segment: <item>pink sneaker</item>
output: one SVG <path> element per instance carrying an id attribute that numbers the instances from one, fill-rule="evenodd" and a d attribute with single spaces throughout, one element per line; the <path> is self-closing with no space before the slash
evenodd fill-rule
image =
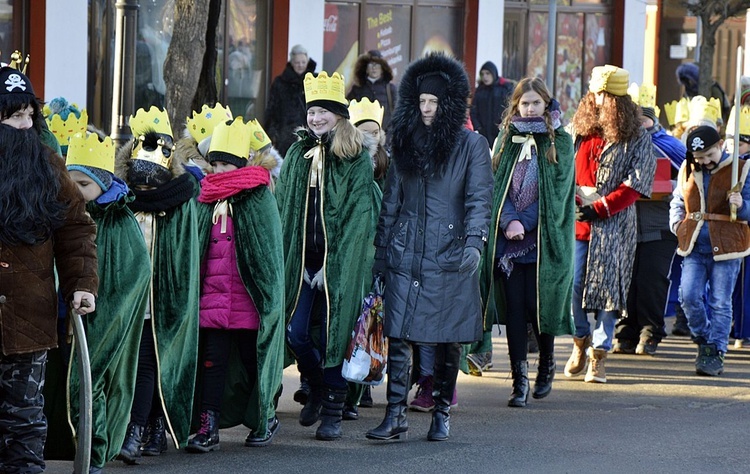
<path id="1" fill-rule="evenodd" d="M 416 396 L 410 404 L 410 408 L 415 411 L 428 412 L 433 411 L 435 404 L 432 393 L 433 387 L 433 379 L 432 375 L 427 377 L 421 377 L 417 383 L 418 387 Z"/>

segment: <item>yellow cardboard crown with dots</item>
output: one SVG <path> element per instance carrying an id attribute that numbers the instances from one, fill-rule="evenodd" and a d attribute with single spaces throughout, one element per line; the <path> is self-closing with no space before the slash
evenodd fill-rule
<path id="1" fill-rule="evenodd" d="M 739 134 L 742 136 L 750 137 L 750 106 L 743 105 L 740 109 L 739 126 Z M 735 137 L 735 107 L 732 107 L 726 128 L 726 137 Z"/>
<path id="2" fill-rule="evenodd" d="M 671 126 L 688 121 L 689 117 L 688 102 L 687 98 L 682 98 L 678 101 L 673 101 L 664 105 L 664 108 L 667 120 L 670 126 Z"/>
<path id="3" fill-rule="evenodd" d="M 223 152 L 243 159 L 247 159 L 250 151 L 251 131 L 245 124 L 242 117 L 237 117 L 230 124 L 224 123 L 220 123 L 214 127 L 209 152 Z"/>
<path id="4" fill-rule="evenodd" d="M 210 137 L 213 133 L 214 127 L 219 124 L 234 119 L 230 109 L 217 102 L 212 108 L 204 104 L 200 112 L 193 111 L 192 117 L 187 118 L 186 122 L 187 128 L 194 140 L 199 143 L 206 138 Z"/>
<path id="5" fill-rule="evenodd" d="M 696 124 L 702 121 L 709 121 L 714 123 L 714 126 L 721 116 L 721 109 L 719 100 L 716 98 L 707 99 L 703 96 L 694 96 L 690 101 L 688 105 L 689 117 L 688 122 L 691 124 Z"/>
<path id="6" fill-rule="evenodd" d="M 250 121 L 245 125 L 248 127 L 250 134 L 250 148 L 255 151 L 260 151 L 272 143 L 270 139 L 258 121 L 254 119 Z"/>
<path id="7" fill-rule="evenodd" d="M 348 108 L 350 117 L 350 122 L 355 125 L 364 121 L 375 121 L 378 125 L 382 127 L 382 122 L 384 115 L 384 107 L 381 106 L 378 100 L 372 102 L 369 98 L 365 97 L 360 100 L 361 101 L 352 100 Z"/>
<path id="8" fill-rule="evenodd" d="M 110 137 L 105 137 L 103 141 L 100 141 L 98 135 L 92 133 L 88 134 L 85 132 L 71 136 L 68 144 L 68 151 L 66 159 L 66 165 L 70 166 L 74 165 L 85 166 L 101 169 L 113 173 L 115 168 L 115 149 L 112 141 Z"/>
<path id="9" fill-rule="evenodd" d="M 77 134 L 85 134 L 88 124 L 88 116 L 86 110 L 81 110 L 79 119 L 74 113 L 69 113 L 68 118 L 64 121 L 59 114 L 47 115 L 46 120 L 49 130 L 56 136 L 58 143 L 62 146 L 68 146 L 70 138 Z"/>
<path id="10" fill-rule="evenodd" d="M 311 72 L 306 74 L 304 80 L 304 87 L 306 103 L 321 100 L 327 100 L 337 102 L 347 106 L 348 103 L 345 97 L 345 84 L 344 77 L 335 71 L 330 77 L 325 71 L 321 71 L 316 78 Z"/>
<path id="11" fill-rule="evenodd" d="M 158 133 L 166 135 L 170 137 L 174 137 L 168 115 L 166 111 L 155 106 L 151 106 L 148 112 L 142 108 L 137 111 L 135 115 L 130 117 L 130 125 L 132 133 L 135 137 L 145 134 L 148 130 L 152 130 Z"/>
<path id="12" fill-rule="evenodd" d="M 636 82 L 632 83 L 628 89 L 628 93 L 631 97 L 634 103 L 642 107 L 649 107 L 654 109 L 656 116 L 660 117 L 660 110 L 656 103 L 656 93 L 657 89 L 655 85 L 651 84 L 643 84 L 639 86 Z"/>

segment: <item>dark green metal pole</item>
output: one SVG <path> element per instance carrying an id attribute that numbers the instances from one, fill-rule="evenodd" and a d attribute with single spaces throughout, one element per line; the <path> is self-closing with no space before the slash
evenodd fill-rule
<path id="1" fill-rule="evenodd" d="M 135 75 L 135 66 L 138 12 L 139 4 L 138 0 L 119 0 L 115 3 L 116 13 L 115 38 L 114 73 L 114 80 L 113 85 L 111 135 L 117 146 L 121 146 L 131 138 L 131 132 L 128 121 L 130 116 L 134 113 Z"/>

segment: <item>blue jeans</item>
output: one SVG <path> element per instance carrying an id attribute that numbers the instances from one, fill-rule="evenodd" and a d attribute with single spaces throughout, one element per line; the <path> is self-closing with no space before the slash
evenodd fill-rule
<path id="1" fill-rule="evenodd" d="M 717 351 L 726 352 L 732 319 L 732 295 L 742 259 L 736 259 L 724 261 L 714 261 L 712 255 L 693 252 L 684 258 L 682 266 L 682 276 L 680 288 L 680 301 L 688 321 L 688 325 L 695 340 L 716 345 Z M 711 315 L 709 320 L 704 300 L 707 304 Z M 707 293 L 706 288 L 707 282 L 709 287 Z"/>
<path id="2" fill-rule="evenodd" d="M 602 349 L 608 352 L 612 347 L 612 342 L 615 330 L 615 325 L 619 316 L 619 311 L 615 310 L 611 311 L 588 309 L 582 307 L 589 241 L 575 240 L 575 264 L 572 303 L 576 337 L 582 338 L 592 334 L 588 318 L 588 311 L 595 312 L 596 323 L 592 338 L 592 346 L 596 349 Z"/>
<path id="3" fill-rule="evenodd" d="M 327 321 L 325 293 L 311 288 L 308 284 L 303 282 L 295 311 L 287 325 L 286 332 L 287 344 L 297 360 L 299 370 L 303 377 L 310 378 L 313 371 L 320 371 L 322 366 L 327 344 Z M 342 364 L 333 367 L 329 367 L 323 370 L 323 378 L 325 385 L 333 388 L 346 390 L 346 381 L 341 374 Z M 312 336 L 315 329 L 319 329 L 319 337 L 315 341 Z M 315 313 L 315 309 L 319 309 L 319 313 Z M 316 273 L 308 271 L 311 275 Z"/>

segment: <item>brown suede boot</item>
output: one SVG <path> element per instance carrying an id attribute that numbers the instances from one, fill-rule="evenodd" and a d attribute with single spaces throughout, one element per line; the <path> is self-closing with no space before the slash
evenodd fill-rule
<path id="1" fill-rule="evenodd" d="M 603 349 L 595 349 L 591 347 L 588 350 L 588 361 L 589 363 L 588 370 L 584 378 L 584 382 L 589 382 L 606 383 L 605 361 L 607 356 L 607 351 Z"/>
<path id="2" fill-rule="evenodd" d="M 591 344 L 591 334 L 582 338 L 573 337 L 574 343 L 573 350 L 568 361 L 564 369 L 564 375 L 567 377 L 573 377 L 581 374 L 585 370 L 587 361 L 586 356 L 586 352 Z"/>

